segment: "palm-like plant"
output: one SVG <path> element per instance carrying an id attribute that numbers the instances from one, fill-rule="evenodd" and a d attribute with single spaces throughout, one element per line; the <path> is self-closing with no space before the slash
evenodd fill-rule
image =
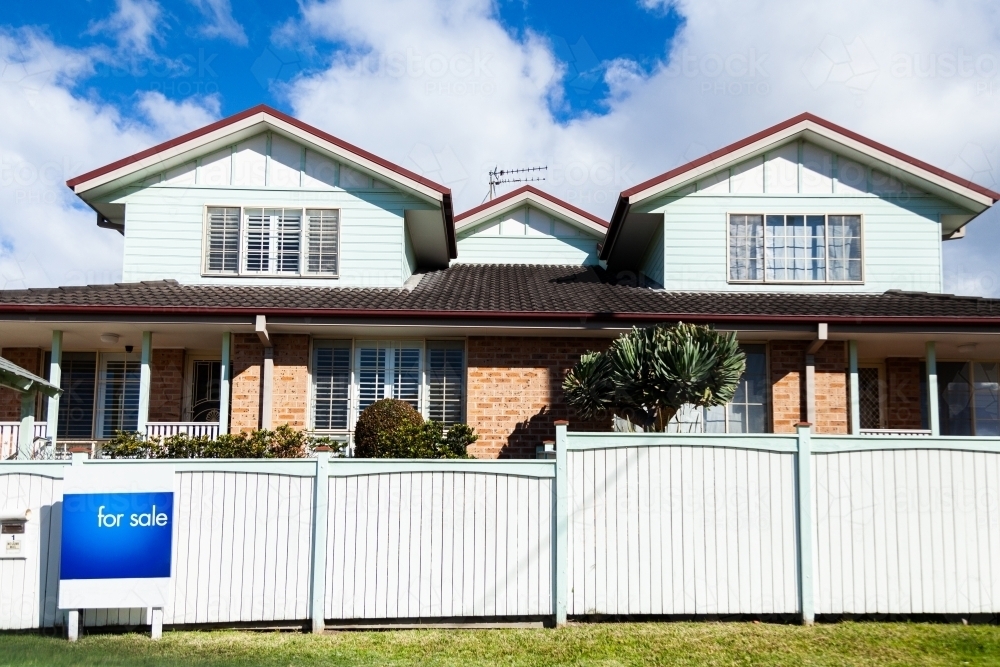
<path id="1" fill-rule="evenodd" d="M 605 415 L 610 412 L 648 430 L 662 431 L 684 404 L 707 407 L 725 404 L 732 400 L 740 378 L 745 369 L 745 356 L 739 347 L 734 333 L 724 334 L 706 326 L 679 323 L 675 326 L 659 325 L 647 328 L 635 328 L 619 337 L 605 353 L 587 352 L 564 379 L 563 388 L 567 402 L 587 419 Z"/>

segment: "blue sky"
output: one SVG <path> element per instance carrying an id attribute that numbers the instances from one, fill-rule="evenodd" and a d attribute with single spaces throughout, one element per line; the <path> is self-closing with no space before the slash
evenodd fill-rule
<path id="1" fill-rule="evenodd" d="M 1000 187 L 1000 25 L 995 0 L 914 0 L 873 3 L 868 0 L 623 0 L 619 2 L 503 0 L 302 0 L 298 2 L 210 0 L 81 0 L 77 2 L 7 2 L 0 23 L 0 287 L 112 282 L 121 276 L 122 238 L 94 225 L 93 214 L 63 185 L 67 179 L 262 101 L 452 188 L 458 211 L 482 202 L 490 167 L 549 166 L 544 189 L 598 215 L 609 216 L 620 190 L 806 110 L 990 188 Z M 1000 269 L 993 250 L 1000 245 L 1000 214 L 991 210 L 970 226 L 967 239 L 944 244 L 946 291 L 1000 296 Z"/>

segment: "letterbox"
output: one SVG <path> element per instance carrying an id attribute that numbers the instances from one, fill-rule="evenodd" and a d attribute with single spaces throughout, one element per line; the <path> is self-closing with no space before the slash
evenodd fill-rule
<path id="1" fill-rule="evenodd" d="M 30 534 L 27 528 L 30 510 L 22 510 L 20 511 L 5 511 L 0 514 L 0 541 L 2 545 L 0 549 L 0 559 L 27 559 L 30 546 Z"/>

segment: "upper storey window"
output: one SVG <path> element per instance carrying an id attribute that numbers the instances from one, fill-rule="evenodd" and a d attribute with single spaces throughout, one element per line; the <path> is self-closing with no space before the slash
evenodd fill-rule
<path id="1" fill-rule="evenodd" d="M 801 282 L 842 283 L 863 282 L 861 215 L 814 215 L 730 214 L 729 219 L 729 280 L 737 282 Z"/>
<path id="2" fill-rule="evenodd" d="M 283 276 L 312 275 L 337 276 L 339 271 L 339 210 L 333 209 L 208 207 L 206 217 L 204 273 L 218 275 L 264 275 Z"/>

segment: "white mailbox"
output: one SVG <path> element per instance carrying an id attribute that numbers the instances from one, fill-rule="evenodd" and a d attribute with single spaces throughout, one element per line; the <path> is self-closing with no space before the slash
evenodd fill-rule
<path id="1" fill-rule="evenodd" d="M 30 535 L 27 529 L 27 524 L 29 519 L 30 509 L 20 511 L 8 511 L 0 512 L 0 559 L 27 559 L 30 549 Z"/>

